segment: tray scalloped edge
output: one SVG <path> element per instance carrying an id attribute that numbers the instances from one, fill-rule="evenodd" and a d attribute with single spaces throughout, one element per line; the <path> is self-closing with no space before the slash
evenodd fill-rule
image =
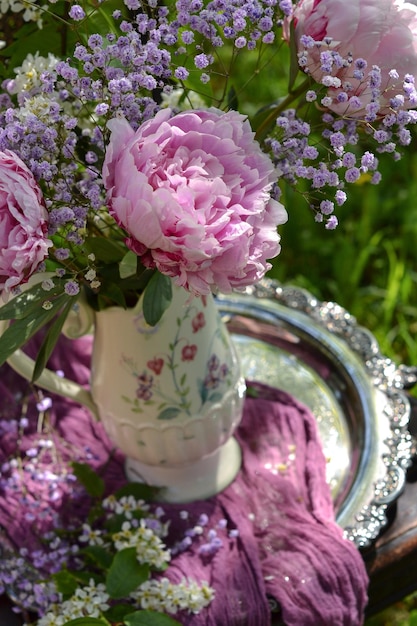
<path id="1" fill-rule="evenodd" d="M 405 486 L 407 470 L 416 454 L 416 443 L 408 430 L 408 426 L 411 412 L 410 403 L 405 390 L 411 388 L 417 381 L 417 367 L 398 365 L 381 353 L 377 340 L 369 330 L 359 325 L 354 317 L 344 308 L 333 302 L 320 301 L 305 289 L 289 285 L 281 285 L 277 280 L 265 279 L 246 289 L 245 293 L 256 298 L 273 300 L 289 308 L 304 313 L 313 319 L 329 332 L 341 338 L 362 361 L 373 386 L 382 392 L 385 404 L 383 410 L 389 419 L 391 434 L 385 442 L 387 449 L 383 459 L 386 470 L 385 476 L 375 483 L 373 498 L 357 512 L 355 524 L 344 527 L 344 536 L 361 549 L 369 547 L 388 524 L 387 510 L 401 494 Z"/>

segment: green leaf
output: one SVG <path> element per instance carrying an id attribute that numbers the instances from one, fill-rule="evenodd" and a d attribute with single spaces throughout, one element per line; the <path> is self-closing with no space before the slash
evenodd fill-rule
<path id="1" fill-rule="evenodd" d="M 65 622 L 63 626 L 110 626 L 110 622 L 108 622 L 106 618 L 84 617 L 79 617 L 81 618 L 76 618 L 67 622 Z"/>
<path id="2" fill-rule="evenodd" d="M 140 483 L 126 483 L 114 493 L 115 497 L 118 499 L 125 496 L 133 496 L 137 500 L 141 499 L 146 501 L 153 499 L 158 491 L 158 489 L 149 485 L 144 484 Z"/>
<path id="3" fill-rule="evenodd" d="M 9 77 L 11 68 L 21 64 L 29 52 L 39 51 L 40 56 L 46 56 L 53 50 L 60 50 L 64 57 L 72 51 L 78 39 L 76 29 L 71 28 L 65 29 L 65 37 L 67 45 L 66 51 L 63 47 L 62 22 L 58 24 L 51 11 L 42 11 L 43 24 L 43 28 L 39 29 L 36 24 L 32 23 L 26 24 L 17 31 L 14 35 L 14 43 L 1 51 L 2 56 L 3 55 L 12 57 L 7 65 Z M 57 12 L 62 14 L 62 6 Z"/>
<path id="4" fill-rule="evenodd" d="M 63 595 L 64 599 L 71 597 L 75 592 L 75 590 L 79 587 L 79 583 L 76 577 L 69 571 L 65 569 L 61 569 L 60 571 L 52 575 L 52 578 L 56 585 L 59 592 Z"/>
<path id="5" fill-rule="evenodd" d="M 143 295 L 143 311 L 145 320 L 150 326 L 154 326 L 158 323 L 166 309 L 169 307 L 172 299 L 172 286 L 171 279 L 159 272 L 155 272 L 148 284 Z"/>
<path id="6" fill-rule="evenodd" d="M 46 366 L 49 359 L 61 334 L 62 328 L 69 313 L 74 305 L 75 301 L 74 296 L 67 296 L 68 301 L 59 315 L 52 325 L 50 327 L 46 335 L 38 352 L 32 377 L 32 382 L 35 382 L 39 377 Z"/>
<path id="7" fill-rule="evenodd" d="M 121 260 L 119 264 L 119 272 L 122 279 L 135 275 L 137 270 L 138 256 L 132 251 L 128 251 Z"/>
<path id="8" fill-rule="evenodd" d="M 104 261 L 107 263 L 119 263 L 123 258 L 125 254 L 125 247 L 120 245 L 120 243 L 116 242 L 112 239 L 105 237 L 87 237 L 85 241 L 85 246 L 89 252 L 94 254 L 97 260 Z"/>
<path id="9" fill-rule="evenodd" d="M 123 549 L 115 555 L 113 562 L 107 574 L 106 583 L 106 587 L 107 591 L 112 598 L 116 599 L 125 597 L 149 578 L 149 566 L 145 564 L 140 564 L 137 559 L 137 552 L 135 547 Z"/>
<path id="10" fill-rule="evenodd" d="M 234 87 L 232 86 L 229 90 L 227 96 L 227 104 L 229 109 L 238 110 L 238 100 L 237 93 Z"/>
<path id="11" fill-rule="evenodd" d="M 84 548 L 79 552 L 86 555 L 92 560 L 92 561 L 104 570 L 107 570 L 111 565 L 113 558 L 113 554 L 101 546 L 96 545 L 92 545 Z"/>
<path id="12" fill-rule="evenodd" d="M 89 495 L 94 498 L 99 498 L 103 496 L 105 488 L 105 484 L 103 479 L 87 464 L 76 462 L 71 463 L 75 475 L 79 481 L 84 487 Z"/>
<path id="13" fill-rule="evenodd" d="M 0 365 L 4 363 L 12 354 L 23 346 L 45 325 L 51 320 L 65 303 L 68 296 L 63 294 L 51 302 L 51 309 L 44 309 L 39 306 L 27 316 L 22 319 L 18 319 L 7 328 L 1 336 L 0 347 Z"/>
<path id="14" fill-rule="evenodd" d="M 114 304 L 123 308 L 127 308 L 125 296 L 123 290 L 115 283 L 104 283 L 103 287 L 101 288 L 98 300 L 100 304 L 99 305 L 99 310 L 108 307 L 109 299 L 114 306 Z"/>
<path id="15" fill-rule="evenodd" d="M 104 613 L 105 617 L 112 623 L 123 623 L 125 616 L 132 613 L 132 604 L 117 603 L 119 604 L 114 605 Z"/>
<path id="16" fill-rule="evenodd" d="M 51 290 L 47 291 L 43 288 L 41 283 L 35 285 L 31 288 L 26 290 L 19 295 L 14 297 L 7 303 L 0 307 L 0 320 L 13 320 L 26 318 L 30 316 L 34 313 L 38 313 L 44 302 L 47 301 L 54 302 L 57 296 L 64 295 L 64 281 L 54 278 L 54 286 Z"/>
<path id="17" fill-rule="evenodd" d="M 181 410 L 177 407 L 167 407 L 167 408 L 160 412 L 157 418 L 159 420 L 171 420 L 176 418 L 181 412 Z"/>
<path id="18" fill-rule="evenodd" d="M 140 610 L 125 616 L 124 623 L 128 626 L 181 626 L 180 622 L 176 621 L 168 615 L 149 610 Z"/>
<path id="19" fill-rule="evenodd" d="M 221 401 L 223 397 L 223 395 L 222 394 L 218 392 L 213 392 L 209 397 L 210 404 L 211 403 L 216 403 Z"/>
<path id="20" fill-rule="evenodd" d="M 253 386 L 249 385 L 248 385 L 246 389 L 246 396 L 249 397 L 254 398 L 258 398 L 260 394 L 259 390 Z"/>

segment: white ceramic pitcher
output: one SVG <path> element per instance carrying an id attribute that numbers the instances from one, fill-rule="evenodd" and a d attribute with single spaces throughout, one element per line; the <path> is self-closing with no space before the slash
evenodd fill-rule
<path id="1" fill-rule="evenodd" d="M 39 386 L 83 404 L 100 418 L 109 437 L 126 456 L 126 474 L 128 479 L 162 487 L 161 498 L 167 501 L 184 502 L 208 497 L 220 491 L 230 483 L 239 471 L 241 460 L 240 449 L 232 434 L 242 416 L 245 387 L 235 349 L 212 296 L 195 298 L 183 289 L 174 287 L 172 303 L 154 328 L 144 322 L 141 299 L 133 310 L 112 307 L 96 313 L 81 300 L 66 322 L 64 333 L 71 337 L 81 336 L 93 328 L 94 335 L 90 387 L 90 391 L 46 369 L 37 381 Z M 20 350 L 9 359 L 9 364 L 20 374 L 30 380 L 34 363 Z"/>

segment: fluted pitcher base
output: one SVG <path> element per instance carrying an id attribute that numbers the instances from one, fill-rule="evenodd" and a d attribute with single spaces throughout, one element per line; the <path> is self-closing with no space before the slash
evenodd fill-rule
<path id="1" fill-rule="evenodd" d="M 230 437 L 227 442 L 211 454 L 191 463 L 177 466 L 164 467 L 146 464 L 131 458 L 127 458 L 125 464 L 126 477 L 131 481 L 141 482 L 162 488 L 158 495 L 158 500 L 167 502 L 182 503 L 208 498 L 218 493 L 227 487 L 234 479 L 240 470 L 242 457 L 240 446 L 234 437 Z"/>

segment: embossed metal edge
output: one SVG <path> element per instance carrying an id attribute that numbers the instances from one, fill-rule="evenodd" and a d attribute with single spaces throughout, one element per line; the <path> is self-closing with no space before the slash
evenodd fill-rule
<path id="1" fill-rule="evenodd" d="M 245 294 L 261 299 L 266 298 L 308 315 L 329 332 L 344 340 L 349 348 L 359 357 L 365 368 L 371 385 L 379 391 L 383 398 L 382 411 L 389 423 L 390 435 L 384 441 L 386 447 L 383 456 L 383 462 L 386 469 L 385 475 L 375 483 L 373 497 L 357 512 L 355 523 L 344 527 L 344 536 L 361 549 L 369 547 L 377 538 L 388 523 L 387 508 L 397 499 L 404 489 L 407 469 L 410 465 L 413 454 L 413 439 L 407 429 L 410 416 L 410 404 L 404 390 L 413 386 L 417 381 L 417 368 L 396 364 L 390 359 L 381 354 L 377 340 L 369 330 L 359 325 L 354 317 L 345 309 L 336 303 L 320 301 L 305 289 L 288 285 L 282 285 L 273 279 L 265 279 L 245 290 Z"/>

